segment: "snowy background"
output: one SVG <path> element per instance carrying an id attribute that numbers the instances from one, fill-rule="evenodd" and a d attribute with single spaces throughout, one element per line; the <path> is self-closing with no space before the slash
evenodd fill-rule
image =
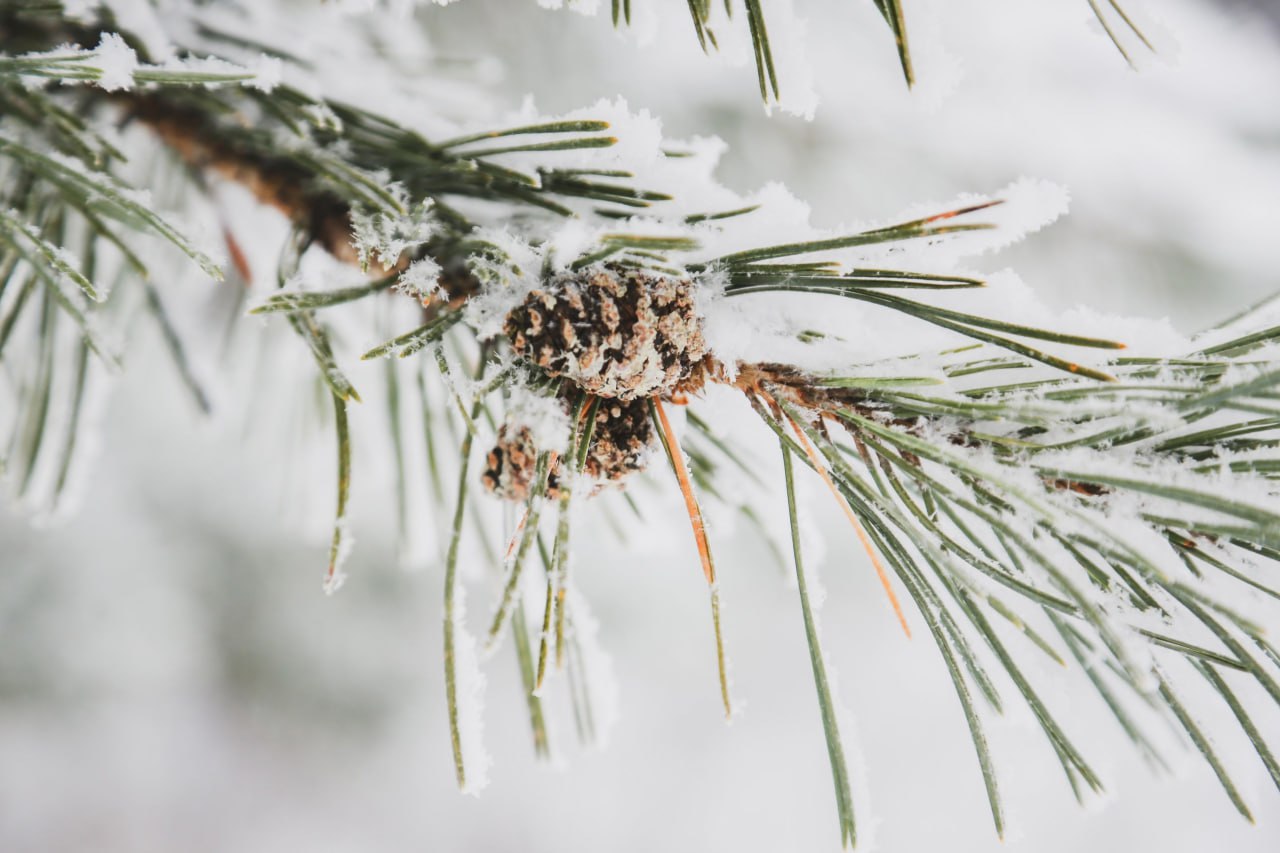
<path id="1" fill-rule="evenodd" d="M 701 574 L 666 471 L 654 471 L 646 525 L 621 546 L 604 525 L 578 539 L 577 578 L 593 606 L 618 677 L 621 713 L 605 751 L 581 751 L 567 723 L 552 732 L 557 762 L 535 760 L 509 645 L 490 661 L 485 735 L 494 760 L 489 787 L 476 799 L 455 793 L 442 694 L 439 571 L 403 571 L 396 554 L 390 481 L 357 466 L 351 582 L 332 599 L 320 593 L 333 460 L 323 430 L 290 452 L 231 417 L 206 421 L 193 410 L 148 328 L 105 407 L 98 451 L 77 514 L 38 528 L 11 512 L 0 518 L 0 851 L 728 850 L 837 850 L 839 831 L 794 589 L 750 530 L 716 528 L 736 691 L 746 708 L 730 727 L 721 722 Z M 1280 220 L 1280 51 L 1274 4 L 1177 0 L 1126 3 L 1161 50 L 1129 72 L 1080 0 L 920 0 L 907 4 L 921 85 L 908 95 L 874 4 L 829 0 L 802 4 L 807 35 L 776 28 L 784 106 L 815 117 L 760 109 L 748 65 L 701 56 L 680 2 L 636 0 L 636 33 L 614 35 L 606 20 L 520 2 L 471 1 L 419 14 L 443 63 L 493 88 L 498 112 L 529 96 L 553 113 L 617 95 L 660 116 L 670 137 L 717 134 L 729 144 L 719 175 L 740 192 L 777 179 L 811 204 L 818 225 L 889 216 L 913 203 L 995 190 L 1024 175 L 1052 180 L 1071 190 L 1071 215 L 983 263 L 1015 268 L 1048 306 L 1163 318 L 1188 333 L 1280 288 L 1274 223 Z M 816 485 L 810 504 L 825 534 L 826 642 L 857 727 L 849 757 L 869 792 L 859 831 L 883 850 L 1274 850 L 1280 847 L 1280 797 L 1235 731 L 1221 725 L 1221 746 L 1261 824 L 1251 828 L 1237 817 L 1206 766 L 1183 751 L 1172 778 L 1150 775 L 1077 673 L 1036 673 L 1111 792 L 1106 801 L 1077 807 L 1044 739 L 1018 714 L 990 726 L 1013 830 L 1003 846 L 994 837 L 968 735 L 937 655 L 924 639 L 904 641 L 854 540 Z M 495 581 L 477 575 L 471 586 L 477 613 L 486 608 Z M 227 378 L 222 393 L 232 411 L 249 391 Z M 1280 732 L 1280 717 L 1262 715 L 1258 724 Z M 491 60 L 467 65 L 481 43 Z"/>

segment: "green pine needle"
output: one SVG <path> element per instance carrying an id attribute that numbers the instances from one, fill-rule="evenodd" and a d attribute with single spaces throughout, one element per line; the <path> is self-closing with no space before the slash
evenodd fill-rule
<path id="1" fill-rule="evenodd" d="M 853 847 L 857 843 L 850 780 L 836 718 L 836 705 L 831 692 L 802 560 L 801 541 L 796 503 L 791 450 L 783 443 L 782 448 L 784 476 L 796 576 L 808 648 L 834 782 L 841 833 L 842 846 Z"/>

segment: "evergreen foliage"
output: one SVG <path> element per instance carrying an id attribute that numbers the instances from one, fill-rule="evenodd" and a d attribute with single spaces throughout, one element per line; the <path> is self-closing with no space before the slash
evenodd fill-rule
<path id="1" fill-rule="evenodd" d="M 670 194 L 646 189 L 644 173 L 564 165 L 562 156 L 616 146 L 615 128 L 598 118 L 561 119 L 432 139 L 395 118 L 272 80 L 272 66 L 293 62 L 288 52 L 206 23 L 194 4 L 173 57 L 150 56 L 145 39 L 119 26 L 107 6 L 5 0 L 0 7 L 0 356 L 12 390 L 1 451 L 5 479 L 17 499 L 38 491 L 41 471 L 51 471 L 42 503 L 58 504 L 78 449 L 79 417 L 92 364 L 118 371 L 124 358 L 102 328 L 119 322 L 121 294 L 140 293 L 181 374 L 207 409 L 147 261 L 159 239 L 216 279 L 225 273 L 126 173 L 127 159 L 151 154 L 117 147 L 116 123 L 148 127 L 151 146 L 182 164 L 197 199 L 216 176 L 240 184 L 294 223 L 271 296 L 250 309 L 288 324 L 311 351 L 334 408 L 339 477 L 326 587 L 341 585 L 352 461 L 347 407 L 362 400 L 347 375 L 327 317 L 369 300 L 419 300 L 420 324 L 382 343 L 370 338 L 363 358 L 416 359 L 440 384 L 402 389 L 393 368 L 378 395 L 396 415 L 415 391 L 430 417 L 430 452 L 441 457 L 456 436 L 459 480 L 437 509 L 452 516 L 445 567 L 445 682 L 458 784 L 476 782 L 459 711 L 461 636 L 458 563 L 479 464 L 476 437 L 502 423 L 514 394 L 540 398 L 565 425 L 561 446 L 531 446 L 520 521 L 504 556 L 485 645 L 513 636 L 537 750 L 548 750 L 540 697 L 549 673 L 566 668 L 581 732 L 590 733 L 592 709 L 575 632 L 570 556 L 576 506 L 597 487 L 583 472 L 599 461 L 618 399 L 514 346 L 507 310 L 565 281 L 600 276 L 653 302 L 622 309 L 622 321 L 580 313 L 571 324 L 549 296 L 540 323 L 562 323 L 575 340 L 616 334 L 626 347 L 650 310 L 657 325 L 670 316 L 643 282 L 680 282 L 733 300 L 843 298 L 953 333 L 955 347 L 817 373 L 786 364 L 700 355 L 680 367 L 680 379 L 645 397 L 646 415 L 666 456 L 686 504 L 709 592 L 721 702 L 731 712 L 716 563 L 699 501 L 725 499 L 717 474 L 731 468 L 786 494 L 799 596 L 844 843 L 856 838 L 849 774 L 803 561 L 794 490 L 798 465 L 820 478 L 851 521 L 905 630 L 922 625 L 944 661 L 970 732 L 997 833 L 1006 821 L 983 721 L 1015 701 L 1028 706 L 1079 798 L 1104 786 L 1064 719 L 1032 685 L 1039 660 L 1082 667 L 1136 748 L 1158 760 L 1134 707 L 1171 719 L 1205 757 L 1243 817 L 1252 813 L 1178 686 L 1198 679 L 1222 699 L 1280 788 L 1275 755 L 1236 691 L 1249 680 L 1280 704 L 1280 657 L 1264 625 L 1280 556 L 1280 329 L 1270 302 L 1198 337 L 1194 350 L 1169 359 L 1127 355 L 1121 342 L 947 307 L 985 281 L 957 273 L 850 264 L 848 252 L 947 242 L 992 230 L 998 199 L 855 233 L 724 250 L 717 228 L 761 214 L 755 206 L 684 214 Z M 696 397 L 706 384 L 727 385 L 779 443 L 785 480 L 771 484 L 698 413 Z M 313 249 L 370 272 L 367 284 L 322 292 L 291 285 L 301 255 Z M 743 3 L 763 98 L 779 93 L 761 2 Z M 714 48 L 716 15 L 733 13 L 733 3 L 689 2 L 694 29 L 704 48 Z M 895 38 L 906 81 L 914 80 L 901 3 L 874 0 Z M 1114 40 L 1116 20 L 1141 37 L 1119 6 L 1088 1 Z M 570 219 L 596 228 L 567 255 L 556 233 Z M 543 611 L 529 615 L 519 590 L 533 578 L 542 585 Z M 498 239 L 494 223 L 518 223 L 519 241 Z M 689 402 L 683 439 L 667 411 Z M 613 0 L 614 24 L 630 20 L 630 0 Z"/>

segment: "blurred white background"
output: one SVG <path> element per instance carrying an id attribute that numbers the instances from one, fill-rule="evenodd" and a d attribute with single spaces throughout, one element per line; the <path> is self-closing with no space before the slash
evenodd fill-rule
<path id="1" fill-rule="evenodd" d="M 495 759 L 491 783 L 478 799 L 455 793 L 440 676 L 440 571 L 398 568 L 390 480 L 358 466 L 351 582 L 333 599 L 320 592 L 332 459 L 323 435 L 283 463 L 285 441 L 246 436 L 242 420 L 198 418 L 152 338 L 144 336 L 108 403 L 80 511 L 56 525 L 35 527 L 11 512 L 0 518 L 0 851 L 646 851 L 839 849 L 834 802 L 796 597 L 784 573 L 747 530 L 722 528 L 716 547 L 727 600 L 726 625 L 743 714 L 728 727 L 721 721 L 701 573 L 665 470 L 644 527 L 621 545 L 603 524 L 578 539 L 577 578 L 595 610 L 620 683 L 621 716 L 605 751 L 580 751 L 568 723 L 552 732 L 560 762 L 535 760 L 510 646 L 488 663 L 487 740 Z M 480 44 L 501 64 L 501 108 L 530 95 L 549 112 L 617 95 L 662 117 L 669 136 L 720 135 L 730 144 L 720 175 L 740 191 L 777 179 L 812 204 L 818 224 L 891 215 L 911 203 L 998 188 L 1023 175 L 1055 180 L 1073 192 L 1068 218 L 987 262 L 1015 268 L 1052 306 L 1091 305 L 1102 313 L 1166 317 L 1188 333 L 1280 288 L 1280 46 L 1273 5 L 1179 0 L 1126 3 L 1161 49 L 1130 72 L 1079 0 L 919 0 L 907 3 L 922 83 L 913 95 L 902 86 L 889 37 L 871 2 L 824 0 L 802 4 L 818 106 L 813 120 L 760 108 L 750 67 L 703 58 L 677 0 L 632 0 L 641 18 L 662 5 L 643 45 L 594 18 L 520 2 L 472 1 L 418 15 L 443 56 L 470 57 Z M 1227 719 L 1206 715 L 1260 824 L 1239 820 L 1207 767 L 1183 750 L 1172 778 L 1150 775 L 1078 673 L 1035 674 L 1109 787 L 1108 800 L 1079 809 L 1044 739 L 1019 715 L 990 724 L 1013 831 L 1003 846 L 994 838 L 975 760 L 951 686 L 928 639 L 904 640 L 851 533 L 815 490 L 811 504 L 825 532 L 826 642 L 857 729 L 851 758 L 871 795 L 859 829 L 883 851 L 1280 850 L 1280 797 Z M 470 586 L 476 622 L 494 594 L 495 577 L 477 573 Z M 793 54 L 783 53 L 782 89 L 805 87 Z M 1280 715 L 1258 714 L 1264 731 L 1280 735 Z M 382 440 L 370 426 L 359 453 Z"/>

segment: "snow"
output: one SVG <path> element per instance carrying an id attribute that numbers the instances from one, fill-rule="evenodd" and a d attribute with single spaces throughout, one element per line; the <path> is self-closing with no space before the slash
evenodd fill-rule
<path id="1" fill-rule="evenodd" d="M 21 59 L 29 61 L 48 60 L 40 67 L 41 74 L 20 74 L 25 85 L 39 88 L 59 79 L 65 84 L 76 84 L 87 80 L 108 92 L 134 89 L 138 72 L 171 72 L 174 78 L 216 75 L 227 79 L 199 80 L 200 84 L 210 88 L 240 83 L 269 93 L 282 79 L 284 66 L 281 59 L 260 54 L 244 65 L 211 56 L 178 58 L 168 49 L 162 62 L 155 64 L 141 63 L 135 50 L 118 33 L 102 32 L 98 46 L 89 51 L 64 45 L 51 51 L 24 54 Z"/>
<path id="2" fill-rule="evenodd" d="M 113 91 L 130 89 L 134 86 L 133 75 L 140 65 L 133 49 L 128 46 L 120 35 L 112 33 L 104 33 L 98 46 L 95 51 L 95 61 L 101 70 L 101 75 L 97 81 L 99 86 L 107 91 Z"/>
<path id="3" fill-rule="evenodd" d="M 424 257 L 411 262 L 397 278 L 396 290 L 425 303 L 442 292 L 439 281 L 441 267 L 436 261 L 428 257 Z"/>
<path id="4" fill-rule="evenodd" d="M 246 84 L 265 93 L 269 93 L 282 82 L 284 74 L 284 65 L 282 60 L 277 57 L 260 54 L 249 68 L 254 77 Z"/>
<path id="5" fill-rule="evenodd" d="M 527 98 L 520 111 L 506 116 L 502 123 L 512 125 L 575 119 L 605 120 L 619 144 L 606 148 L 547 153 L 515 153 L 499 156 L 502 162 L 530 173 L 549 160 L 558 168 L 626 171 L 635 174 L 635 186 L 675 196 L 624 220 L 602 220 L 572 198 L 565 203 L 578 209 L 581 216 L 561 223 L 535 221 L 521 229 L 537 235 L 520 241 L 519 251 L 543 256 L 556 269 L 598 247 L 605 235 L 688 236 L 698 242 L 695 251 L 670 253 L 675 263 L 703 261 L 740 250 L 773 243 L 827 239 L 999 199 L 1005 203 L 956 219 L 957 223 L 979 222 L 997 227 L 934 239 L 822 252 L 819 257 L 840 262 L 845 268 L 884 266 L 940 273 L 973 274 L 963 260 L 998 251 L 1045 227 L 1066 212 L 1069 196 L 1063 187 L 1048 181 L 1022 179 L 992 194 L 964 194 L 948 201 L 913 205 L 896 216 L 826 228 L 813 227 L 808 207 L 777 183 L 768 183 L 755 193 L 741 194 L 724 187 L 713 174 L 724 145 L 715 139 L 671 140 L 664 136 L 661 123 L 646 109 L 634 110 L 620 98 L 560 114 L 544 115 Z M 713 350 L 731 371 L 738 358 L 787 360 L 807 367 L 834 366 L 851 361 L 849 348 L 806 346 L 796 341 L 797 331 L 826 328 L 837 317 L 858 318 L 877 314 L 874 326 L 863 321 L 855 346 L 860 358 L 904 340 L 903 328 L 913 328 L 918 350 L 947 342 L 947 336 L 921 329 L 915 321 L 879 320 L 880 310 L 830 305 L 831 299 L 822 300 L 822 308 L 791 310 L 780 316 L 770 300 L 751 296 L 744 300 L 717 298 L 723 281 L 713 269 L 700 278 L 699 299 Z M 500 330 L 499 319 L 535 285 L 527 271 L 544 265 L 522 260 L 523 277 L 490 266 L 494 286 L 487 287 L 469 316 L 486 336 Z M 965 292 L 963 304 L 974 311 L 993 306 L 999 314 L 1015 292 L 1025 305 L 1020 315 L 1049 314 L 1017 279 L 1007 274 L 992 279 L 992 294 L 984 299 Z M 754 206 L 759 208 L 739 217 L 686 224 L 685 217 Z M 505 225 L 492 234 L 482 229 L 483 239 L 519 240 Z M 671 158 L 664 151 L 681 150 L 693 156 Z"/>
<path id="6" fill-rule="evenodd" d="M 514 431 L 524 428 L 529 428 L 533 446 L 541 451 L 563 453 L 567 447 L 570 430 L 569 416 L 560 400 L 516 384 L 509 389 L 506 404 L 506 424 Z"/>
<path id="7" fill-rule="evenodd" d="M 374 211 L 358 208 L 352 210 L 353 241 L 358 251 L 361 265 L 365 267 L 375 261 L 380 264 L 383 270 L 390 270 L 406 251 L 417 248 L 427 242 L 436 232 L 430 200 L 425 200 L 401 215 L 385 211 Z M 395 194 L 403 197 L 403 190 Z"/>
<path id="8" fill-rule="evenodd" d="M 483 285 L 479 293 L 468 300 L 464 309 L 467 323 L 475 328 L 481 338 L 491 337 L 501 333 L 507 314 L 541 283 L 540 277 L 542 258 L 538 250 L 528 242 L 505 226 L 478 229 L 473 233 L 476 240 L 491 244 L 496 252 L 473 255 L 469 261 L 469 267 Z"/>
<path id="9" fill-rule="evenodd" d="M 326 578 L 323 584 L 323 592 L 328 596 L 336 594 L 347 583 L 348 575 L 345 568 L 354 547 L 355 541 L 350 529 L 350 523 L 344 514 L 335 521 L 335 528 L 336 534 L 339 538 L 337 551 L 333 558 L 333 567 L 331 572 Z"/>

